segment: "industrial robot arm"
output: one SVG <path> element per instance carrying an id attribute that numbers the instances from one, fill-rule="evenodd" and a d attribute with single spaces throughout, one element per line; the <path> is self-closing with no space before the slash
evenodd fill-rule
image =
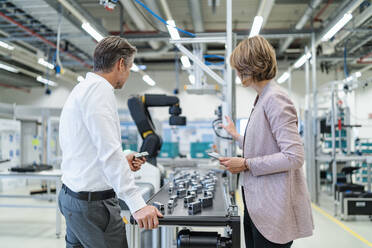
<path id="1" fill-rule="evenodd" d="M 179 101 L 178 97 L 174 96 L 161 95 L 155 94 L 146 94 L 142 96 L 136 96 L 129 98 L 128 103 L 128 107 L 131 115 L 143 140 L 140 152 L 144 152 L 145 151 L 149 153 L 148 161 L 156 166 L 156 158 L 161 148 L 162 144 L 162 139 L 157 133 L 149 112 L 147 107 L 165 107 L 169 106 L 169 112 L 170 116 L 169 123 L 171 125 L 186 125 L 186 117 L 179 115 L 183 112 L 179 106 Z"/>

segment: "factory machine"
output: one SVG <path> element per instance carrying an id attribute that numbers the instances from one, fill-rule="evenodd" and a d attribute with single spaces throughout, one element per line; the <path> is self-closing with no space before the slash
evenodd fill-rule
<path id="1" fill-rule="evenodd" d="M 363 126 L 357 123 L 352 124 L 351 117 L 350 108 L 347 103 L 339 96 L 341 92 L 348 94 L 361 83 L 356 82 L 352 82 L 344 85 L 342 90 L 338 89 L 333 84 L 332 93 L 332 101 L 331 110 L 328 111 L 318 119 L 318 128 L 320 136 L 316 159 L 318 164 L 323 165 L 328 165 L 328 169 L 320 171 L 320 176 L 325 182 L 330 181 L 332 184 L 332 191 L 334 200 L 335 214 L 342 219 L 349 219 L 350 216 L 368 216 L 372 221 L 372 203 L 371 180 L 372 148 L 372 143 L 367 139 L 361 139 L 352 135 L 352 129 L 359 128 Z"/>

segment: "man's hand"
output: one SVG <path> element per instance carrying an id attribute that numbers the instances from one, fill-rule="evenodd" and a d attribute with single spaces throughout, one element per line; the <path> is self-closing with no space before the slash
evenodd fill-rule
<path id="1" fill-rule="evenodd" d="M 225 115 L 226 122 L 227 120 L 227 124 L 226 126 L 222 124 L 219 125 L 223 128 L 236 140 L 239 138 L 239 134 L 236 129 L 235 125 L 231 119 L 230 117 L 226 116 Z"/>
<path id="2" fill-rule="evenodd" d="M 245 170 L 247 170 L 247 168 L 245 164 L 245 160 L 244 158 L 236 157 L 221 157 L 220 159 L 219 157 L 220 164 L 221 164 L 225 166 L 227 170 L 234 174 L 240 173 L 241 172 Z"/>
<path id="3" fill-rule="evenodd" d="M 159 224 L 158 217 L 163 217 L 163 216 L 156 207 L 148 205 L 137 211 L 133 214 L 133 216 L 140 228 L 151 229 L 157 228 Z"/>
<path id="4" fill-rule="evenodd" d="M 142 167 L 140 166 L 146 162 L 146 158 L 142 157 L 143 158 L 136 158 L 133 156 L 137 153 L 132 153 L 126 156 L 126 157 L 131 170 L 135 172 L 136 171 L 137 171 Z"/>

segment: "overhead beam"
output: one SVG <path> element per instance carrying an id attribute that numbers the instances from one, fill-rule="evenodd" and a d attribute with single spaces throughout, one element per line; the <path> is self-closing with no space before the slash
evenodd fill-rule
<path id="1" fill-rule="evenodd" d="M 313 0 L 309 5 L 304 14 L 300 19 L 295 26 L 295 30 L 301 30 L 312 16 L 315 9 L 319 6 L 322 1 L 323 0 Z M 282 44 L 279 49 L 279 54 L 281 54 L 290 46 L 294 39 L 294 37 L 287 37 L 285 41 Z"/>

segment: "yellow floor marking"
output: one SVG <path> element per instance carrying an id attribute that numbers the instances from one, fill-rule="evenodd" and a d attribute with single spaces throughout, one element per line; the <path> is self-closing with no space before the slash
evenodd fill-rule
<path id="1" fill-rule="evenodd" d="M 244 209 L 244 206 L 242 200 L 242 196 L 241 198 L 239 190 L 236 190 L 235 195 L 236 202 L 238 206 L 239 210 L 241 210 L 243 213 Z"/>
<path id="2" fill-rule="evenodd" d="M 318 212 L 330 220 L 338 225 L 343 229 L 361 241 L 367 245 L 367 246 L 372 247 L 372 243 L 354 231 L 343 223 L 334 217 L 329 214 L 325 211 L 316 205 L 312 203 L 312 207 Z"/>

